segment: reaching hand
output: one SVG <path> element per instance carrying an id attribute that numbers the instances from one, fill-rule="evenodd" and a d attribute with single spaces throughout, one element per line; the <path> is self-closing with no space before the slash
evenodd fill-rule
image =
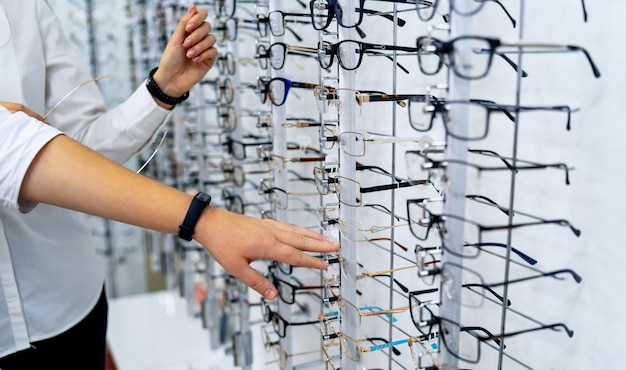
<path id="1" fill-rule="evenodd" d="M 206 9 L 198 9 L 193 4 L 188 7 L 188 12 L 181 18 L 162 55 L 158 69 L 153 78 L 164 93 L 173 97 L 181 96 L 192 88 L 195 84 L 199 82 L 212 67 L 217 56 L 217 50 L 214 46 L 216 42 L 216 37 L 210 33 L 212 27 L 210 23 L 206 22 L 207 14 Z"/>
<path id="2" fill-rule="evenodd" d="M 237 214 L 209 206 L 204 212 L 195 229 L 194 239 L 204 246 L 218 262 L 231 274 L 259 293 L 265 298 L 271 300 L 276 297 L 276 287 L 265 277 L 248 265 L 257 259 L 273 260 L 297 266 L 303 266 L 319 269 L 326 269 L 328 263 L 303 252 L 325 253 L 335 251 L 339 248 L 339 244 L 330 242 L 322 235 L 311 230 L 284 223 L 266 219 L 259 219 Z"/>
<path id="3" fill-rule="evenodd" d="M 42 116 L 23 104 L 11 102 L 0 101 L 0 105 L 4 106 L 6 109 L 12 113 L 20 112 L 20 111 L 42 122 L 47 124 L 43 116 Z"/>

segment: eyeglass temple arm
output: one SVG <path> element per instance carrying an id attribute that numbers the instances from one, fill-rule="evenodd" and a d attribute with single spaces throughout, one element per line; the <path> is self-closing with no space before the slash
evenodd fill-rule
<path id="1" fill-rule="evenodd" d="M 502 339 L 508 337 L 540 330 L 551 329 L 557 331 L 557 328 L 561 328 L 565 330 L 566 334 L 570 337 L 573 337 L 574 333 L 571 329 L 568 328 L 565 324 L 561 323 L 554 323 L 556 324 L 544 325 L 539 327 L 521 330 L 516 331 L 502 334 L 494 336 L 490 336 L 486 337 L 478 336 L 478 339 L 482 341 L 490 339 Z"/>
<path id="2" fill-rule="evenodd" d="M 504 248 L 507 248 L 507 244 L 492 242 L 480 242 L 478 243 L 468 243 L 463 245 L 465 246 L 476 247 L 480 249 L 483 247 L 488 247 L 492 246 Z M 531 265 L 534 265 L 538 263 L 538 261 L 521 251 L 516 248 L 511 247 L 511 251 L 513 252 L 525 261 Z"/>
<path id="3" fill-rule="evenodd" d="M 516 21 L 509 12 L 506 8 L 500 1 L 496 0 L 481 0 L 484 1 L 490 1 L 495 3 L 499 5 L 506 15 L 510 20 L 514 29 L 516 26 Z"/>
<path id="4" fill-rule="evenodd" d="M 528 47 L 565 49 L 565 51 L 579 51 L 583 53 L 588 61 L 595 77 L 598 78 L 602 75 L 588 52 L 585 48 L 575 45 L 565 44 L 567 45 L 559 44 L 546 43 L 526 42 L 517 42 L 505 41 L 501 40 L 499 44 L 503 46 L 520 47 Z"/>
<path id="5" fill-rule="evenodd" d="M 367 9 L 363 8 L 365 9 L 362 9 L 363 13 L 370 15 L 377 15 L 387 19 L 393 22 L 394 22 L 394 16 L 390 14 L 381 13 L 381 12 L 375 10 Z M 397 20 L 397 26 L 401 27 L 405 26 L 406 22 L 406 21 L 398 17 Z M 358 7 L 355 11 L 359 11 Z"/>
<path id="6" fill-rule="evenodd" d="M 494 296 L 501 302 L 504 303 L 504 298 L 496 292 L 490 287 L 482 284 L 476 283 L 467 283 L 462 285 L 462 287 L 466 288 L 471 291 L 480 294 L 473 289 L 471 288 L 475 287 L 479 287 L 484 289 L 488 291 Z M 506 305 L 509 306 L 511 305 L 511 300 L 507 299 Z"/>
<path id="7" fill-rule="evenodd" d="M 409 187 L 417 185 L 426 185 L 432 183 L 428 180 L 414 180 L 409 181 L 404 181 L 393 184 L 389 184 L 369 187 L 364 188 L 360 188 L 360 193 L 366 193 L 382 191 L 395 189 Z"/>
<path id="8" fill-rule="evenodd" d="M 549 272 L 542 272 L 536 275 L 529 276 L 521 278 L 503 281 L 497 283 L 485 284 L 485 286 L 494 287 L 506 285 L 521 282 L 535 279 L 543 277 L 553 277 L 556 279 L 561 279 L 557 275 L 565 273 L 570 274 L 574 279 L 576 283 L 581 283 L 582 279 L 577 273 L 570 269 L 562 269 Z"/>
<path id="9" fill-rule="evenodd" d="M 391 56 L 382 52 L 381 52 L 369 50 L 362 52 L 369 54 L 374 54 L 378 55 L 383 56 L 389 60 L 393 62 L 394 60 L 395 59 Z M 409 74 L 410 73 L 408 69 L 403 66 L 402 64 L 398 63 L 397 64 L 397 65 L 401 70 L 407 74 Z"/>
<path id="10" fill-rule="evenodd" d="M 519 72 L 519 68 L 517 64 L 514 62 L 507 56 L 503 53 L 495 51 L 494 50 L 494 54 L 500 57 L 508 64 L 517 72 Z M 525 78 L 526 77 L 528 76 L 528 73 L 522 69 L 521 72 L 521 77 Z"/>

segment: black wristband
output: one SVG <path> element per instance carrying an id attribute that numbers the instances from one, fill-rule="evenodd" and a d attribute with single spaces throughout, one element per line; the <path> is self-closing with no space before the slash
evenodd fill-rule
<path id="1" fill-rule="evenodd" d="M 153 97 L 166 104 L 171 105 L 175 105 L 184 101 L 188 99 L 189 95 L 189 90 L 180 97 L 176 98 L 166 95 L 160 88 L 153 78 L 154 74 L 158 68 L 157 66 L 150 71 L 149 76 L 146 82 L 146 86 L 148 90 Z"/>
<path id="2" fill-rule="evenodd" d="M 189 241 L 193 239 L 192 238 L 196 224 L 201 214 L 206 207 L 210 204 L 211 200 L 211 196 L 203 192 L 199 192 L 193 199 L 182 224 L 179 227 L 179 231 L 178 236 L 182 239 Z"/>

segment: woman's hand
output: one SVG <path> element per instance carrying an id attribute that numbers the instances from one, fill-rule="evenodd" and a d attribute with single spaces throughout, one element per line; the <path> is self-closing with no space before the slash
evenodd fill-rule
<path id="1" fill-rule="evenodd" d="M 276 287 L 264 276 L 249 265 L 253 261 L 261 259 L 278 261 L 296 266 L 302 266 L 319 269 L 327 269 L 327 263 L 304 252 L 325 253 L 335 251 L 339 248 L 339 244 L 329 242 L 325 236 L 308 229 L 272 220 L 255 218 L 237 214 L 213 207 L 207 207 L 203 213 L 195 229 L 194 239 L 204 246 L 218 262 L 231 274 L 246 284 L 267 299 L 271 300 L 276 297 Z"/>
<path id="2" fill-rule="evenodd" d="M 0 101 L 0 105 L 4 106 L 6 109 L 12 113 L 20 112 L 20 111 L 42 122 L 47 124 L 43 116 L 42 116 L 23 104 L 11 102 Z"/>
<path id="3" fill-rule="evenodd" d="M 153 77 L 156 83 L 166 95 L 173 97 L 179 97 L 191 89 L 194 85 L 200 81 L 213 66 L 217 56 L 217 50 L 214 46 L 216 42 L 216 36 L 210 33 L 212 27 L 210 23 L 206 22 L 207 14 L 206 9 L 198 9 L 194 5 L 190 5 L 187 13 L 181 18 L 162 55 L 159 66 Z"/>

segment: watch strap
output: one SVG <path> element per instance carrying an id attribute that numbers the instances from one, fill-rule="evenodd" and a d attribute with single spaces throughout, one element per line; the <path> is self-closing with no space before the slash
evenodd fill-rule
<path id="1" fill-rule="evenodd" d="M 195 227 L 197 223 L 200 216 L 205 208 L 210 204 L 211 200 L 211 196 L 203 192 L 199 192 L 193 199 L 188 210 L 183 222 L 179 227 L 179 231 L 178 236 L 182 239 L 189 241 L 191 240 L 194 233 Z"/>

